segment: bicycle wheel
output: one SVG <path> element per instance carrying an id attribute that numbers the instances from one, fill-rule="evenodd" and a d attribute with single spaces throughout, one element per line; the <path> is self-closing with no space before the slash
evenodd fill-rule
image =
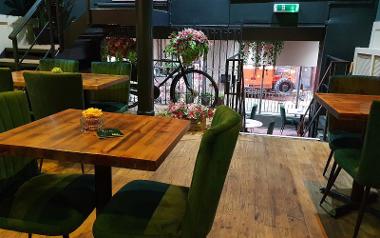
<path id="1" fill-rule="evenodd" d="M 188 69 L 179 74 L 173 79 L 170 90 L 170 95 L 171 101 L 176 102 L 181 100 L 187 103 L 198 103 L 204 105 L 204 106 L 215 107 L 217 103 L 218 95 L 218 89 L 217 85 L 210 75 L 202 71 L 194 69 Z"/>

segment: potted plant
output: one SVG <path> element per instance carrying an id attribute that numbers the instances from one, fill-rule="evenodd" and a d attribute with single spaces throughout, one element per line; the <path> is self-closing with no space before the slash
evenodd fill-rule
<path id="1" fill-rule="evenodd" d="M 167 109 L 163 114 L 165 116 L 173 117 L 173 118 L 189 120 L 191 121 L 191 126 L 190 131 L 201 131 L 206 129 L 206 119 L 208 118 L 212 118 L 214 114 L 214 109 L 206 107 L 200 104 L 187 104 L 183 102 L 179 102 L 175 103 L 170 103 Z"/>
<path id="2" fill-rule="evenodd" d="M 201 31 L 196 30 L 191 28 L 187 28 L 177 33 L 177 32 L 172 33 L 169 37 L 170 40 L 168 44 L 165 49 L 165 53 L 172 55 L 176 57 L 179 57 L 184 65 L 187 66 L 191 65 L 194 61 L 198 59 L 208 52 L 209 46 L 209 42 L 207 36 Z"/>

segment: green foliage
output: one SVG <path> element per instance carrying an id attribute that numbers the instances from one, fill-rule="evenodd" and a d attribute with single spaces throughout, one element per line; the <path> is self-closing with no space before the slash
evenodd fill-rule
<path id="1" fill-rule="evenodd" d="M 249 61 L 248 60 L 248 57 L 251 56 L 255 67 L 259 67 L 263 65 L 270 65 L 275 66 L 276 64 L 277 59 L 282 50 L 284 46 L 284 42 L 282 41 L 254 41 L 252 42 L 244 42 L 242 43 L 240 51 L 242 55 L 245 62 Z"/>

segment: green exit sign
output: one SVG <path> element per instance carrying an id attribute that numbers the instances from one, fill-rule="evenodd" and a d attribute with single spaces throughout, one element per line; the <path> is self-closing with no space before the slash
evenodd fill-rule
<path id="1" fill-rule="evenodd" d="M 282 3 L 280 4 L 274 4 L 274 13 L 298 13 L 299 11 L 299 4 L 297 3 Z"/>

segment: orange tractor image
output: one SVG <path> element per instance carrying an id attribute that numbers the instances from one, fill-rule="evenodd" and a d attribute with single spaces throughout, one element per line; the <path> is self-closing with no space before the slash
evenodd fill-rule
<path id="1" fill-rule="evenodd" d="M 244 68 L 244 83 L 246 88 L 255 89 L 260 89 L 263 83 L 263 89 L 270 91 L 275 91 L 276 93 L 287 94 L 291 93 L 295 87 L 295 76 L 288 72 L 276 72 L 274 68 L 272 67 L 265 69 L 264 74 L 264 79 L 262 79 L 263 73 L 263 68 L 257 68 L 251 67 L 253 68 Z"/>

